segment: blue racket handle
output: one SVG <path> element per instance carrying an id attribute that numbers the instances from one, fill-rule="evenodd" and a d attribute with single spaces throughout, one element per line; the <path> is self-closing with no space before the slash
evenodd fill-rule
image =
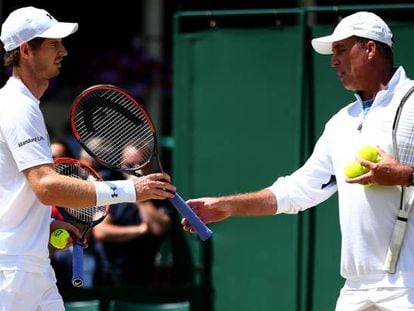
<path id="1" fill-rule="evenodd" d="M 169 199 L 176 209 L 180 212 L 182 216 L 186 218 L 187 220 L 196 231 L 202 241 L 206 240 L 212 236 L 212 232 L 200 219 L 188 205 L 181 197 L 177 192 L 173 198 Z"/>
<path id="2" fill-rule="evenodd" d="M 82 287 L 84 283 L 83 276 L 83 247 L 80 241 L 79 240 L 74 244 L 73 249 L 73 254 L 72 275 L 72 285 L 76 287 Z"/>

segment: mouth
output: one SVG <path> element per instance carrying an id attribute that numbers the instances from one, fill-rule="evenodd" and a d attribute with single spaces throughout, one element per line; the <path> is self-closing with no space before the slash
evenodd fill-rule
<path id="1" fill-rule="evenodd" d="M 337 71 L 337 75 L 341 81 L 342 80 L 343 80 L 345 76 L 345 72 L 341 71 Z"/>
<path id="2" fill-rule="evenodd" d="M 63 59 L 57 59 L 55 62 L 55 66 L 56 64 L 58 68 L 59 67 L 60 69 L 61 65 L 62 67 L 61 62 Z"/>

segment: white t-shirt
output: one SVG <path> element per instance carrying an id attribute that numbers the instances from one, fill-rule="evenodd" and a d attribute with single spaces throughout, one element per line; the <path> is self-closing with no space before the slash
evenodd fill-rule
<path id="1" fill-rule="evenodd" d="M 47 163 L 53 163 L 49 138 L 44 119 L 39 107 L 40 102 L 19 79 L 11 77 L 0 91 L 0 270 L 17 269 L 32 272 L 40 272 L 47 271 L 50 264 L 48 253 L 49 230 L 51 209 L 40 202 L 35 195 L 22 171 L 28 168 Z"/>
<path id="2" fill-rule="evenodd" d="M 276 196 L 278 203 L 278 213 L 296 213 L 323 202 L 338 190 L 340 224 L 342 240 L 341 251 L 341 275 L 347 279 L 347 286 L 352 288 L 395 287 L 414 287 L 414 214 L 409 218 L 408 227 L 397 268 L 396 274 L 387 274 L 383 267 L 390 240 L 400 205 L 401 186 L 382 186 L 364 187 L 358 184 L 346 184 L 344 169 L 347 163 L 355 159 L 360 148 L 365 145 L 379 146 L 389 154 L 394 154 L 392 142 L 392 126 L 396 110 L 402 98 L 414 83 L 406 77 L 405 70 L 401 66 L 395 73 L 385 90 L 378 92 L 368 113 L 364 118 L 361 98 L 342 109 L 329 120 L 322 135 L 319 139 L 310 158 L 301 168 L 289 176 L 279 178 L 270 188 Z M 414 104 L 414 95 L 405 104 Z M 332 175 L 336 177 L 336 182 L 330 182 Z"/>

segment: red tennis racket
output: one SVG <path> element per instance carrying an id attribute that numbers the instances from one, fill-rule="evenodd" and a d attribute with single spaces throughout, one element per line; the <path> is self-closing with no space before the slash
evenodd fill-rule
<path id="1" fill-rule="evenodd" d="M 73 224 L 81 230 L 81 238 L 73 245 L 73 251 L 72 284 L 76 287 L 82 287 L 84 283 L 83 276 L 83 247 L 82 242 L 91 228 L 102 222 L 109 212 L 111 206 L 108 205 L 104 206 L 100 206 L 84 208 L 69 208 L 57 207 L 64 220 Z M 62 175 L 90 181 L 102 181 L 102 179 L 98 173 L 88 166 L 75 159 L 67 158 L 57 158 L 54 162 L 55 171 Z"/>
<path id="2" fill-rule="evenodd" d="M 111 169 L 137 176 L 163 171 L 158 155 L 156 131 L 151 119 L 142 106 L 131 96 L 126 91 L 111 85 L 97 85 L 84 90 L 74 101 L 71 112 L 71 123 L 74 136 L 85 150 L 98 162 Z M 175 207 L 189 222 L 203 241 L 211 237 L 212 232 L 176 192 L 174 197 L 170 201 Z"/>

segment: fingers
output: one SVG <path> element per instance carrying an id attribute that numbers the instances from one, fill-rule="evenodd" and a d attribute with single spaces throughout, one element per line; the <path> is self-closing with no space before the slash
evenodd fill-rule
<path id="1" fill-rule="evenodd" d="M 88 248 L 89 244 L 88 246 L 88 242 L 86 238 L 82 241 L 82 248 Z"/>
<path id="2" fill-rule="evenodd" d="M 69 223 L 67 223 L 70 227 L 67 229 L 71 234 L 72 235 L 76 237 L 76 239 L 79 239 L 81 236 L 81 234 L 78 228 Z"/>
<path id="3" fill-rule="evenodd" d="M 193 208 L 193 207 L 197 206 L 197 205 L 199 202 L 199 200 L 195 199 L 190 199 L 186 201 L 187 204 Z"/>
<path id="4" fill-rule="evenodd" d="M 183 218 L 181 221 L 182 227 L 183 225 L 183 230 L 184 230 L 191 233 L 196 233 L 196 231 L 190 224 L 187 220 L 188 219 Z"/>
<path id="5" fill-rule="evenodd" d="M 379 147 L 378 148 L 379 154 L 381 159 L 394 159 L 394 157 L 390 154 L 385 151 Z"/>
<path id="6" fill-rule="evenodd" d="M 155 173 L 149 175 L 138 178 L 135 182 L 135 188 L 137 195 L 137 201 L 143 201 L 151 199 L 166 199 L 173 198 L 175 194 L 176 188 L 174 185 L 170 184 L 171 179 L 169 175 L 164 173 Z"/>
<path id="7" fill-rule="evenodd" d="M 164 173 L 155 173 L 144 176 L 144 177 L 149 178 L 153 180 L 163 180 L 169 183 L 171 182 L 171 178 L 168 174 Z"/>
<path id="8" fill-rule="evenodd" d="M 363 185 L 372 182 L 372 174 L 371 170 L 370 170 L 364 174 L 358 176 L 353 178 L 347 178 L 344 180 L 348 183 L 355 184 L 361 184 Z M 367 168 L 370 169 L 369 164 L 365 165 L 361 160 L 361 165 L 362 165 Z M 365 162 L 369 162 L 370 161 L 362 160 Z"/>
<path id="9" fill-rule="evenodd" d="M 196 231 L 188 221 L 186 218 L 183 218 L 181 222 L 182 225 L 184 230 L 191 233 L 196 233 Z M 201 216 L 199 215 L 198 214 L 198 209 L 197 205 L 196 200 L 189 200 L 185 202 L 188 204 L 188 205 L 199 218 Z"/>
<path id="10" fill-rule="evenodd" d="M 75 240 L 79 239 L 81 235 L 80 231 L 77 227 L 72 224 L 68 222 L 58 220 L 54 220 L 52 223 L 51 228 L 52 233 L 55 230 L 59 228 L 67 230 L 70 234 Z"/>
<path id="11" fill-rule="evenodd" d="M 375 163 L 368 160 L 363 159 L 359 157 L 357 157 L 357 161 L 363 166 L 368 169 L 371 170 L 375 164 Z"/>
<path id="12" fill-rule="evenodd" d="M 200 199 L 190 199 L 185 202 L 196 212 L 198 209 L 203 208 L 207 208 L 207 207 L 204 200 L 199 198 Z"/>
<path id="13" fill-rule="evenodd" d="M 85 238 L 82 240 L 79 239 L 81 238 L 76 238 L 72 236 L 71 237 L 68 242 L 68 243 L 65 248 L 66 249 L 67 249 L 75 244 L 79 241 L 81 242 L 82 246 L 82 248 L 88 248 L 88 242 L 87 238 Z"/>
<path id="14" fill-rule="evenodd" d="M 209 222 L 205 219 L 204 219 L 203 215 L 200 215 L 203 209 L 206 210 L 207 208 L 204 201 L 199 199 L 191 199 L 186 201 L 186 202 L 193 211 L 200 219 L 200 220 L 206 224 Z M 196 231 L 190 223 L 185 217 L 181 221 L 184 230 L 189 232 L 192 233 L 196 233 Z"/>

